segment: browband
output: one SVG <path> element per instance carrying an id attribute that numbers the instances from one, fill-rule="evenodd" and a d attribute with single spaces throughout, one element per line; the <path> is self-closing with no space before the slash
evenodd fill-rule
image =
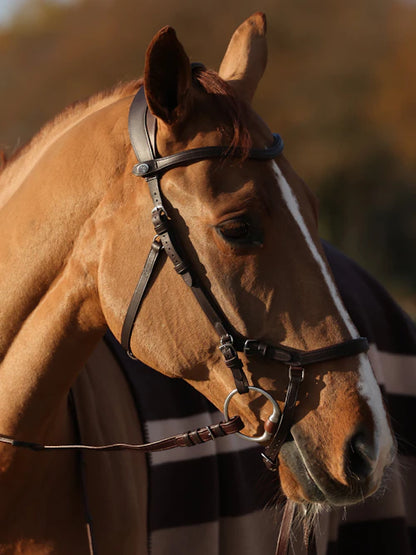
<path id="1" fill-rule="evenodd" d="M 202 160 L 226 157 L 241 158 L 244 154 L 242 149 L 238 147 L 233 149 L 223 146 L 210 146 L 186 150 L 163 157 L 157 156 L 156 140 L 157 124 L 156 119 L 151 113 L 148 108 L 145 96 L 144 87 L 141 87 L 135 97 L 130 108 L 129 119 L 129 130 L 132 147 L 139 162 L 133 167 L 132 174 L 141 177 L 146 177 L 154 176 L 173 168 Z M 273 159 L 283 151 L 284 145 L 281 135 L 273 134 L 273 141 L 270 147 L 262 149 L 255 148 L 248 150 L 247 159 L 266 160 Z"/>

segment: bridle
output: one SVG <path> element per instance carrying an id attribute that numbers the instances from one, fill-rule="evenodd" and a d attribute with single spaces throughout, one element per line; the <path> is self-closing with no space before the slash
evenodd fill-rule
<path id="1" fill-rule="evenodd" d="M 61 451 L 101 451 L 132 450 L 146 452 L 196 445 L 223 436 L 239 432 L 244 426 L 239 416 L 229 418 L 228 411 L 229 403 L 234 395 L 254 391 L 264 396 L 272 403 L 273 411 L 265 423 L 265 431 L 261 437 L 250 437 L 240 434 L 248 440 L 267 444 L 262 455 L 267 468 L 273 471 L 277 469 L 279 452 L 288 435 L 293 422 L 300 384 L 304 378 L 304 366 L 359 354 L 368 351 L 367 338 L 360 337 L 315 350 L 304 351 L 281 345 L 274 346 L 257 339 L 246 338 L 231 325 L 215 298 L 199 279 L 197 273 L 187 260 L 163 201 L 160 183 L 161 175 L 173 168 L 209 159 L 219 159 L 227 157 L 241 158 L 244 152 L 239 148 L 232 149 L 222 146 L 210 146 L 188 150 L 162 157 L 158 155 L 156 144 L 157 121 L 148 108 L 143 87 L 141 87 L 133 100 L 129 115 L 129 129 L 131 144 L 138 160 L 133 169 L 133 175 L 146 179 L 153 202 L 152 221 L 156 234 L 128 308 L 121 333 L 121 343 L 131 358 L 135 358 L 131 351 L 130 343 L 134 325 L 144 298 L 163 252 L 169 257 L 176 271 L 190 288 L 204 313 L 219 336 L 219 347 L 226 365 L 232 373 L 236 387 L 228 396 L 224 405 L 225 422 L 150 443 L 141 445 L 120 443 L 108 445 L 46 445 L 34 442 L 18 440 L 7 436 L 0 435 L 0 441 L 17 447 L 40 451 L 50 450 Z M 289 380 L 282 412 L 275 399 L 263 389 L 249 385 L 239 353 L 244 353 L 247 357 L 262 358 L 282 363 L 288 366 Z M 279 134 L 273 134 L 272 145 L 263 149 L 250 149 L 245 158 L 262 161 L 272 160 L 283 151 L 283 142 Z M 283 520 L 288 522 L 282 525 L 276 553 L 280 555 L 287 552 L 294 507 L 293 503 L 287 503 Z M 96 553 L 89 531 L 90 554 Z M 87 507 L 85 486 L 83 482 L 84 502 Z M 193 70 L 204 66 L 200 64 L 193 64 Z M 87 528 L 91 528 L 90 518 L 87 516 Z"/>
<path id="2" fill-rule="evenodd" d="M 152 222 L 156 234 L 139 280 L 129 305 L 121 333 L 121 344 L 130 356 L 134 358 L 130 344 L 133 328 L 158 260 L 163 251 L 170 258 L 176 271 L 190 288 L 201 308 L 219 336 L 219 347 L 226 365 L 232 372 L 236 387 L 227 397 L 224 407 L 224 413 L 227 419 L 230 400 L 236 394 L 244 394 L 252 390 L 264 395 L 273 404 L 273 412 L 266 422 L 264 435 L 252 438 L 239 434 L 252 441 L 264 442 L 271 440 L 262 454 L 266 465 L 270 470 L 276 470 L 278 454 L 292 424 L 299 388 L 304 376 L 304 366 L 362 353 L 368 350 L 367 338 L 360 337 L 315 350 L 304 351 L 281 345 L 274 346 L 255 339 L 246 338 L 233 327 L 212 294 L 199 279 L 197 273 L 187 259 L 173 224 L 164 205 L 160 182 L 160 176 L 173 168 L 203 160 L 227 157 L 238 158 L 242 156 L 241 148 L 232 150 L 224 146 L 210 146 L 187 150 L 162 157 L 158 155 L 156 143 L 157 127 L 156 119 L 148 108 L 143 86 L 135 96 L 129 112 L 129 129 L 131 144 L 139 162 L 133 168 L 133 174 L 146 180 L 153 203 Z M 289 381 L 283 411 L 281 411 L 272 396 L 260 388 L 249 385 L 238 353 L 244 353 L 248 357 L 259 357 L 283 363 L 288 366 Z M 245 158 L 265 161 L 273 159 L 283 151 L 283 141 L 279 135 L 274 133 L 272 143 L 267 149 L 250 149 Z M 193 64 L 193 69 L 201 68 L 201 64 Z"/>
<path id="3" fill-rule="evenodd" d="M 219 348 L 223 356 L 225 364 L 232 372 L 236 387 L 225 400 L 224 411 L 227 421 L 229 403 L 234 395 L 254 391 L 263 395 L 272 403 L 273 411 L 265 423 L 263 436 L 249 437 L 238 432 L 245 439 L 262 443 L 269 441 L 262 454 L 266 467 L 273 472 L 277 469 L 279 452 L 288 435 L 293 422 L 300 384 L 304 378 L 304 366 L 359 354 L 368 351 L 368 342 L 366 338 L 360 337 L 315 350 L 303 351 L 281 345 L 274 346 L 255 339 L 246 338 L 233 327 L 212 294 L 198 278 L 197 273 L 187 259 L 173 224 L 164 205 L 160 182 L 161 175 L 173 168 L 204 160 L 228 157 L 239 158 L 242 154 L 241 150 L 220 146 L 210 146 L 187 150 L 162 157 L 158 155 L 156 142 L 157 122 L 147 105 L 143 86 L 135 96 L 129 112 L 129 128 L 130 140 L 138 162 L 133 168 L 133 174 L 146 180 L 153 203 L 152 221 L 156 235 L 128 308 L 121 334 L 121 344 L 130 356 L 135 359 L 130 346 L 133 327 L 162 251 L 170 258 L 176 271 L 190 288 L 201 308 L 219 336 Z M 244 353 L 248 357 L 261 357 L 283 363 L 288 366 L 289 381 L 282 412 L 273 397 L 263 389 L 249 385 L 238 353 Z M 285 555 L 289 548 L 291 528 L 295 510 L 295 502 L 287 501 L 284 511 L 276 548 L 276 555 Z M 283 151 L 283 142 L 279 134 L 273 134 L 272 144 L 264 149 L 251 149 L 245 156 L 249 159 L 266 161 L 273 159 Z M 315 544 L 310 537 L 308 551 L 314 552 Z M 203 68 L 202 64 L 193 64 L 193 69 Z"/>

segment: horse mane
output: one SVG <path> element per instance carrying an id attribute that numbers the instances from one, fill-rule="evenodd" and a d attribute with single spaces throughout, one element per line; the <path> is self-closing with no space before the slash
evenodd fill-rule
<path id="1" fill-rule="evenodd" d="M 60 137 L 81 120 L 93 113 L 123 98 L 134 94 L 143 83 L 143 78 L 125 83 L 119 84 L 111 89 L 101 92 L 81 101 L 74 102 L 42 127 L 40 131 L 25 145 L 14 152 L 11 157 L 7 159 L 4 153 L 0 152 L 0 207 L 4 205 L 17 189 L 46 150 Z M 213 99 L 218 111 L 231 129 L 229 155 L 237 148 L 241 149 L 243 159 L 247 156 L 252 144 L 246 121 L 247 106 L 237 95 L 232 87 L 215 72 L 198 65 L 193 70 L 193 86 L 201 89 Z"/>
<path id="2" fill-rule="evenodd" d="M 66 129 L 76 122 L 90 114 L 99 110 L 120 99 L 135 93 L 142 84 L 142 79 L 138 79 L 127 83 L 120 83 L 109 89 L 102 91 L 82 100 L 77 100 L 71 103 L 52 119 L 46 123 L 34 137 L 28 143 L 17 150 L 7 162 L 12 162 L 32 147 L 39 147 L 44 140 L 50 138 L 51 134 L 55 135 L 60 133 L 62 129 Z"/>
<path id="3" fill-rule="evenodd" d="M 120 84 L 110 89 L 96 94 L 84 100 L 74 102 L 68 106 L 54 118 L 45 124 L 35 136 L 26 144 L 15 151 L 8 160 L 3 154 L 0 163 L 0 207 L 4 205 L 17 189 L 46 150 L 72 127 L 91 114 L 123 98 L 134 94 L 143 83 L 142 79 Z"/>

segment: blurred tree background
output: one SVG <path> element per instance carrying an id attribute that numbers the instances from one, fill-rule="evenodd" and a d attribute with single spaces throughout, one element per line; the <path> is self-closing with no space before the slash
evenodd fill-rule
<path id="1" fill-rule="evenodd" d="M 321 206 L 322 235 L 347 253 L 377 277 L 414 318 L 416 314 L 416 257 L 413 252 L 416 239 L 416 140 L 416 2 L 409 0 L 352 0 L 348 2 L 293 0 L 237 0 L 201 2 L 185 0 L 0 0 L 14 4 L 15 16 L 0 27 L 0 147 L 9 155 L 31 137 L 41 125 L 70 103 L 121 81 L 133 79 L 142 74 L 145 49 L 155 32 L 166 24 L 172 25 L 193 60 L 204 61 L 208 66 L 217 68 L 233 30 L 252 12 L 262 9 L 268 16 L 269 65 L 255 100 L 256 108 L 273 130 L 280 132 L 285 139 L 286 153 L 295 168 L 318 195 Z"/>

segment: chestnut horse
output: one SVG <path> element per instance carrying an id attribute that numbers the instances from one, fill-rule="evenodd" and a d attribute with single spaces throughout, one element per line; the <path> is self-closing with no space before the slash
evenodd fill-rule
<path id="1" fill-rule="evenodd" d="M 143 86 L 149 108 L 157 122 L 157 150 L 161 157 L 204 146 L 226 147 L 232 155 L 189 163 L 169 169 L 161 178 L 165 206 L 200 280 L 241 335 L 306 351 L 324 348 L 359 337 L 341 301 L 318 238 L 316 200 L 281 153 L 272 160 L 251 159 L 249 152 L 270 149 L 272 133 L 249 105 L 266 65 L 265 18 L 257 13 L 242 24 L 232 37 L 218 74 L 200 67 L 192 73 L 189 59 L 171 27 L 157 33 L 147 50 L 144 78 L 69 108 L 41 131 L 4 169 L 0 178 L 1 241 L 0 390 L 0 434 L 47 444 L 75 442 L 77 432 L 67 395 L 73 386 L 84 438 L 93 433 L 95 443 L 120 440 L 140 441 L 140 429 L 130 391 L 118 369 L 110 364 L 101 375 L 99 342 L 108 327 L 119 340 L 126 312 L 154 234 L 150 221 L 152 203 L 145 180 L 130 173 L 136 161 L 127 129 L 128 112 L 136 91 Z M 365 353 L 310 365 L 306 370 L 290 436 L 280 455 L 279 476 L 285 496 L 296 502 L 348 506 L 376 492 L 394 453 L 394 444 L 380 394 Z M 88 553 L 82 491 L 77 472 L 77 455 L 70 453 L 35 453 L 0 445 L 0 553 Z M 218 336 L 183 280 L 165 262 L 154 276 L 132 331 L 131 346 L 134 355 L 163 374 L 184 379 L 220 409 L 235 384 L 218 348 Z M 98 554 L 145 553 L 146 472 L 142 456 L 129 454 L 97 454 L 91 458 L 88 471 L 89 506 L 94 518 Z M 288 368 L 279 362 L 241 356 L 250 385 L 258 386 L 283 406 Z M 234 396 L 230 411 L 243 417 L 246 436 L 259 434 L 272 409 L 252 392 Z"/>

